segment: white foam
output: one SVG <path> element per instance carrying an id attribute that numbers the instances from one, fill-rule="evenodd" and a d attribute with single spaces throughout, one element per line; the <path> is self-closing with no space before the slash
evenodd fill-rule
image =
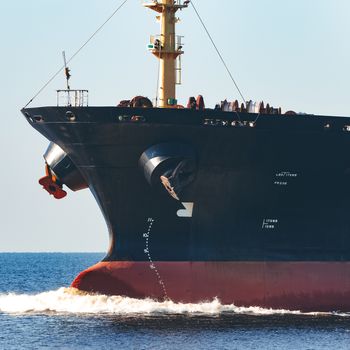
<path id="1" fill-rule="evenodd" d="M 129 315 L 138 314 L 147 315 L 172 314 L 215 315 L 225 313 L 255 315 L 289 314 L 294 315 L 321 315 L 319 314 L 332 315 L 325 313 L 304 313 L 296 311 L 265 309 L 258 307 L 238 307 L 234 305 L 222 305 L 218 299 L 207 302 L 193 304 L 189 303 L 175 303 L 171 301 L 158 302 L 151 299 L 135 299 L 126 297 L 118 296 L 95 295 L 81 292 L 73 288 L 61 288 L 57 290 L 39 293 L 34 295 L 28 294 L 16 294 L 12 293 L 4 294 L 0 294 L 0 312 L 12 314 L 37 313 L 49 313 L 94 314 Z M 341 314 L 344 316 L 350 316 L 349 314 Z"/>

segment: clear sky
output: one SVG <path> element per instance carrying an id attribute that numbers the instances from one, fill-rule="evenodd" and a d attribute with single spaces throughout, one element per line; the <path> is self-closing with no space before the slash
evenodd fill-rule
<path id="1" fill-rule="evenodd" d="M 62 50 L 69 58 L 75 51 L 117 7 L 121 0 L 31 0 L 2 0 L 0 15 L 1 50 L 0 54 L 2 125 L 0 131 L 1 170 L 0 175 L 0 251 L 106 251 L 108 243 L 107 229 L 98 207 L 89 191 L 71 192 L 61 201 L 54 200 L 38 185 L 37 180 L 44 175 L 44 162 L 42 156 L 49 142 L 26 123 L 19 111 L 37 91 L 62 65 Z M 349 91 L 350 33 L 350 0 L 195 0 L 195 4 L 246 98 L 268 102 L 285 110 L 292 110 L 316 114 L 350 115 Z M 153 98 L 156 90 L 157 62 L 146 50 L 150 34 L 158 34 L 159 28 L 151 11 L 143 8 L 140 0 L 130 0 L 71 64 L 71 88 L 90 89 L 90 105 L 116 105 L 117 101 L 141 94 Z M 178 27 L 178 34 L 184 35 L 183 84 L 178 90 L 178 102 L 185 104 L 189 96 L 202 94 L 208 107 L 226 98 L 232 100 L 239 97 L 191 7 L 179 13 L 182 20 Z M 64 76 L 62 72 L 34 102 L 31 106 L 52 105 L 56 103 L 56 89 L 64 88 Z"/>

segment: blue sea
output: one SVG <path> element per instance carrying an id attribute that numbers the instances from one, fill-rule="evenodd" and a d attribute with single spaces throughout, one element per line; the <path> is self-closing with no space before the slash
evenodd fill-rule
<path id="1" fill-rule="evenodd" d="M 350 314 L 332 313 L 314 313 L 306 314 L 284 310 L 267 310 L 256 307 L 240 308 L 233 305 L 221 305 L 219 300 L 198 304 L 177 304 L 170 301 L 158 302 L 151 300 L 140 300 L 119 296 L 92 295 L 81 293 L 69 287 L 70 283 L 79 272 L 101 259 L 104 254 L 90 253 L 85 254 L 47 253 L 2 253 L 0 257 L 0 349 L 178 349 L 280 349 L 350 349 Z"/>

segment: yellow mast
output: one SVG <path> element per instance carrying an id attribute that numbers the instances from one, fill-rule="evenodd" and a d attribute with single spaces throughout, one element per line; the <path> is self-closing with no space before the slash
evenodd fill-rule
<path id="1" fill-rule="evenodd" d="M 174 16 L 177 10 L 188 7 L 189 1 L 174 0 L 154 0 L 153 2 L 144 4 L 144 6 L 153 10 L 160 14 L 159 18 L 161 22 L 161 34 L 159 38 L 154 39 L 152 43 L 153 45 L 151 51 L 160 61 L 159 107 L 168 108 L 176 104 L 176 60 L 179 55 L 183 54 L 182 47 L 180 41 L 176 42 L 175 25 L 178 19 Z"/>

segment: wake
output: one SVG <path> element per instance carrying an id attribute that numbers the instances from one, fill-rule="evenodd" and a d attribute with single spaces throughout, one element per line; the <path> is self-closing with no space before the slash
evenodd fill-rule
<path id="1" fill-rule="evenodd" d="M 99 295 L 85 293 L 73 288 L 61 288 L 54 291 L 43 292 L 38 294 L 18 294 L 12 293 L 4 294 L 0 294 L 0 313 L 15 314 L 40 313 L 75 314 L 102 314 L 127 316 L 138 315 L 216 315 L 224 314 L 243 315 L 312 315 L 310 316 L 332 315 L 350 317 L 350 314 L 344 313 L 322 313 L 318 312 L 304 313 L 297 311 L 266 309 L 258 307 L 238 307 L 234 305 L 222 305 L 218 299 L 206 302 L 193 304 L 189 303 L 176 303 L 169 301 L 158 302 L 151 299 L 135 299 L 127 297 Z"/>

